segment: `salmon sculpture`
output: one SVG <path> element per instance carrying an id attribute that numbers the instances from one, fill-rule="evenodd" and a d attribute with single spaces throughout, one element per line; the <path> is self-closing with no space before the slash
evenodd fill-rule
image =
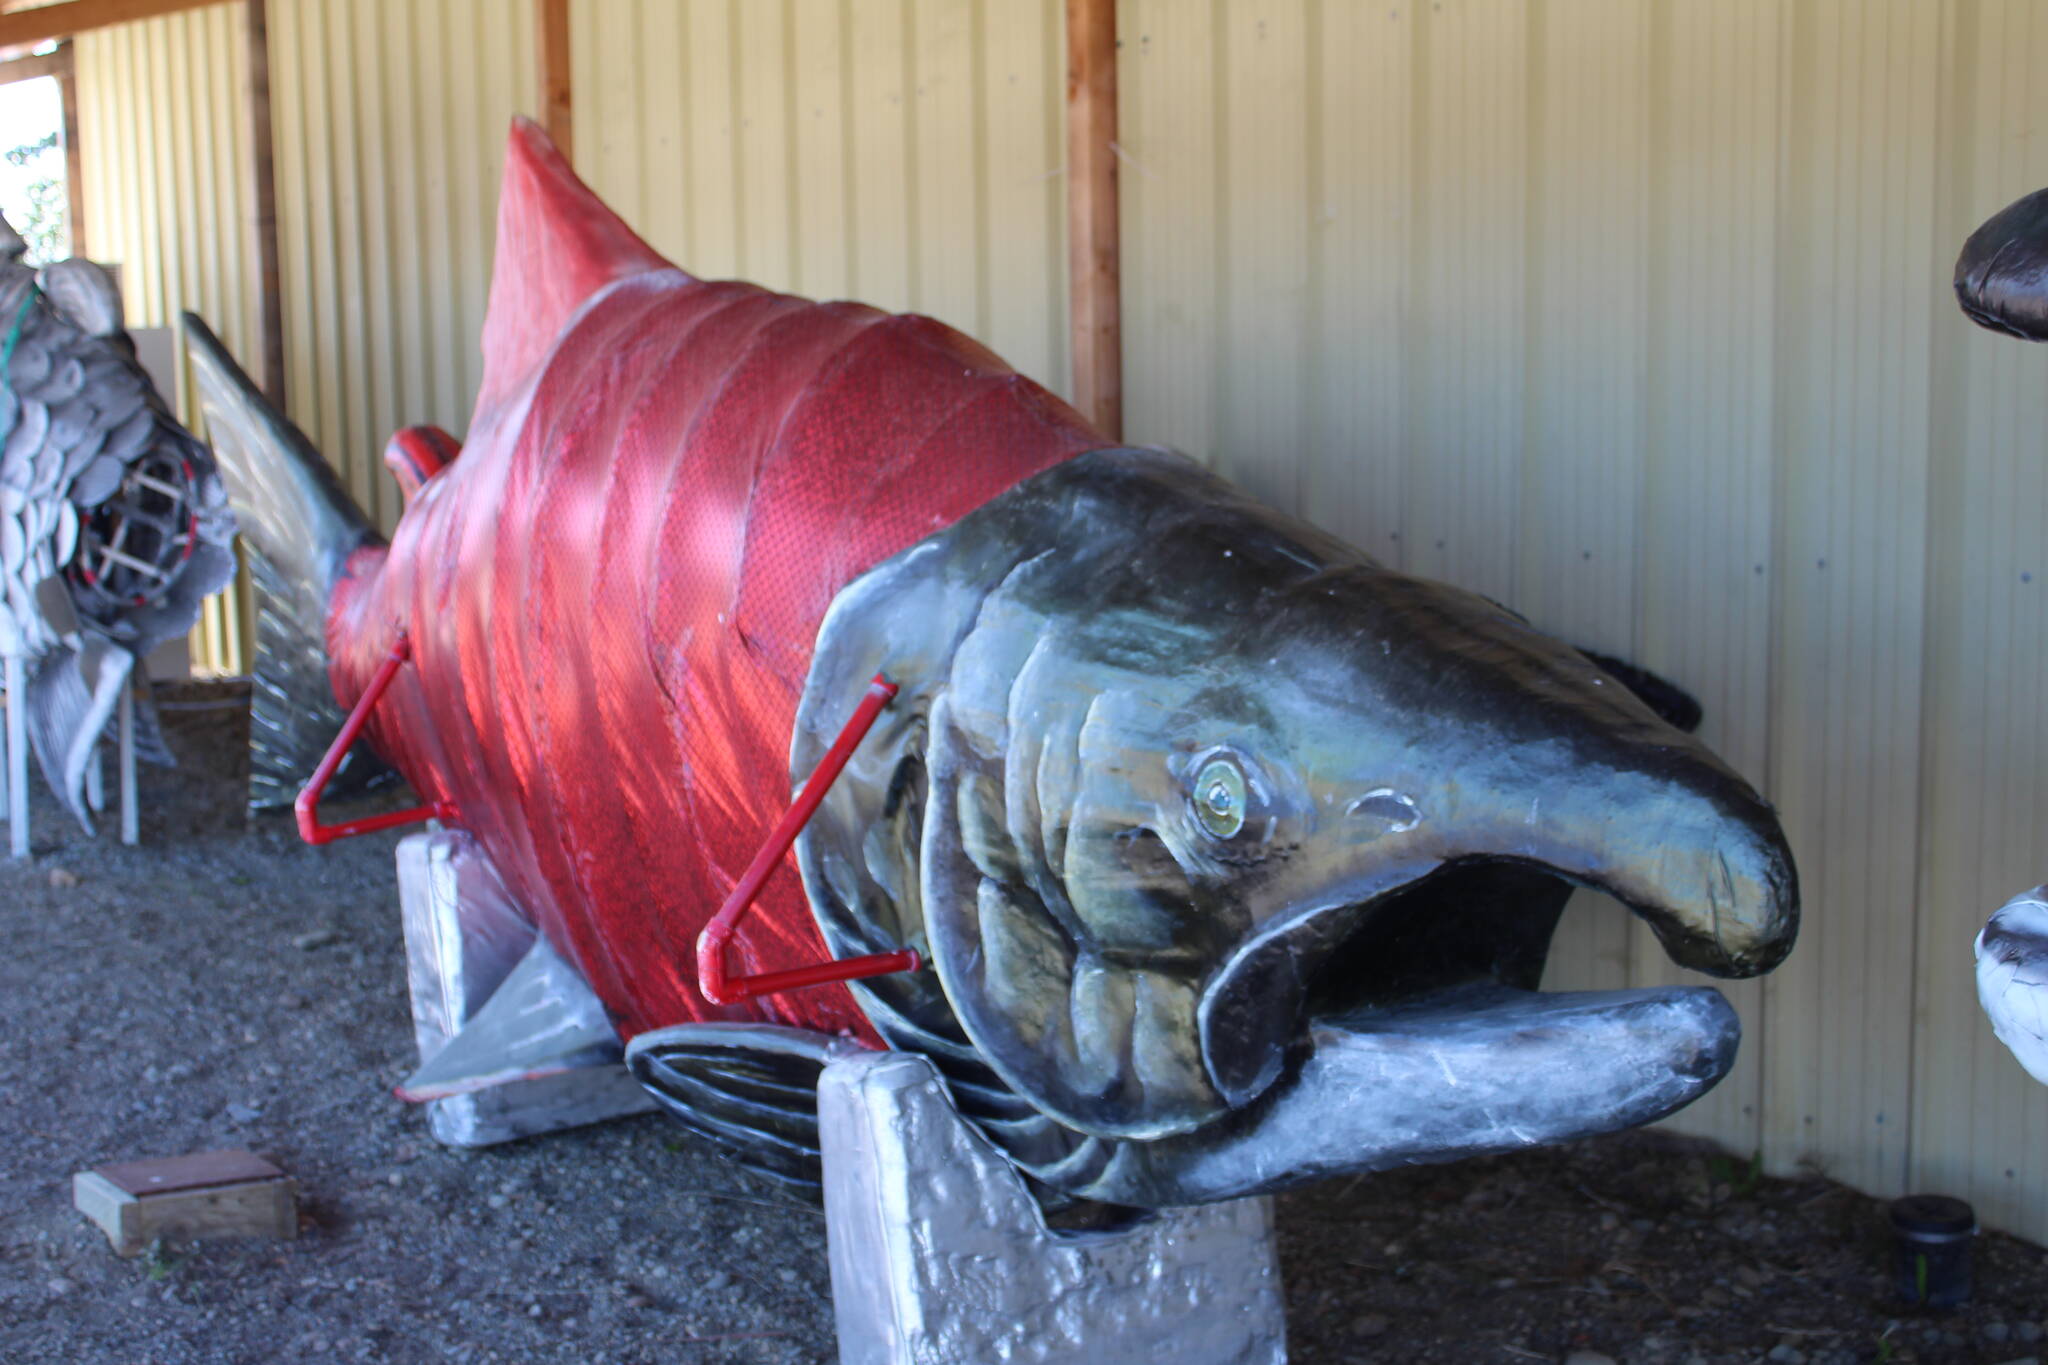
<path id="1" fill-rule="evenodd" d="M 1553 926 L 1574 885 L 1609 891 L 1650 923 L 1676 962 L 1719 976 L 1762 973 L 1789 951 L 1798 918 L 1793 864 L 1773 811 L 1749 785 L 1590 658 L 1477 595 L 1394 572 L 1317 529 L 1262 506 L 1178 454 L 1115 446 L 1057 398 L 937 321 L 694 278 L 661 259 L 589 192 L 531 122 L 509 137 L 479 397 L 465 446 L 424 430 L 400 433 L 388 455 L 407 502 L 390 544 L 376 537 L 311 452 L 195 327 L 212 425 L 263 589 L 254 798 L 287 801 L 403 635 L 411 653 L 368 720 L 374 752 L 473 837 L 548 944 L 594 991 L 638 1076 L 676 1116 L 761 1169 L 815 1182 L 817 1068 L 846 1046 L 916 1049 L 940 1067 L 961 1112 L 1052 1195 L 1152 1207 L 1220 1200 L 1342 1172 L 1512 1148 L 1644 1123 L 1691 1101 L 1729 1069 L 1740 1029 L 1722 996 L 1702 987 L 1554 995 L 1535 991 Z M 698 939 L 879 673 L 900 687 L 731 941 L 735 974 L 913 949 L 918 969 L 717 1005 L 700 986 Z"/>

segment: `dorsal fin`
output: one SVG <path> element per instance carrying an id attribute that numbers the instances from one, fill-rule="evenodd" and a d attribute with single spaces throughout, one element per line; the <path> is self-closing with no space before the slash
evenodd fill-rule
<path id="1" fill-rule="evenodd" d="M 499 204 L 493 277 L 482 338 L 484 369 L 474 426 L 518 390 L 552 347 L 561 329 L 587 297 L 619 278 L 673 267 L 630 229 L 576 175 L 540 126 L 526 117 L 514 117 L 508 138 Z"/>

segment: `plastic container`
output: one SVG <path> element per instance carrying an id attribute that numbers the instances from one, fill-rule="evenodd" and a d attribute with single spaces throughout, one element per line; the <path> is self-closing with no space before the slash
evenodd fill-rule
<path id="1" fill-rule="evenodd" d="M 1956 1307 L 1968 1302 L 1972 1290 L 1971 1242 L 1978 1229 L 1973 1208 L 1962 1200 L 1940 1195 L 1913 1195 L 1897 1199 L 1889 1206 L 1894 1245 L 1894 1284 L 1901 1301 L 1938 1310 Z"/>

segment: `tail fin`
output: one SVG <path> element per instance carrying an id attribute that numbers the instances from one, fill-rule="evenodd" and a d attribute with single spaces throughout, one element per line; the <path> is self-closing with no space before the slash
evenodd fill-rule
<path id="1" fill-rule="evenodd" d="M 193 365 L 209 440 L 230 492 L 256 597 L 256 651 L 252 669 L 250 807 L 256 809 L 290 806 L 345 720 L 329 681 L 325 628 L 330 595 L 351 553 L 382 541 L 305 436 L 268 402 L 203 321 L 189 311 L 183 315 L 187 351 Z M 360 742 L 342 765 L 333 794 L 364 790 L 389 778 L 390 773 Z"/>
<path id="2" fill-rule="evenodd" d="M 562 328 L 590 296 L 619 278 L 675 268 L 637 235 L 577 177 L 541 127 L 528 118 L 516 117 L 508 136 L 497 219 L 495 257 L 482 341 L 484 372 L 471 433 L 487 425 L 482 419 L 522 389 L 528 377 L 552 349 Z"/>

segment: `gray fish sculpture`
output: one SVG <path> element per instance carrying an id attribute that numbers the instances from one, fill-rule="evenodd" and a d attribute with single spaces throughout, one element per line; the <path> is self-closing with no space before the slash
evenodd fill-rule
<path id="1" fill-rule="evenodd" d="M 1476 595 L 1398 573 L 1166 452 L 1098 450 L 1053 468 L 852 584 L 827 616 L 800 714 L 794 772 L 821 758 L 850 690 L 884 663 L 910 683 L 797 844 L 805 882 L 836 956 L 927 942 L 938 973 L 859 982 L 855 991 L 889 1043 L 933 1056 L 963 1107 L 1021 1167 L 1060 1191 L 1125 1205 L 1176 1205 L 1262 1192 L 1324 1175 L 1570 1138 L 1658 1118 L 1704 1092 L 1732 1063 L 1740 1027 L 1720 994 L 1701 987 L 1554 996 L 1535 992 L 1551 934 L 1573 885 L 1608 891 L 1648 921 L 1676 962 L 1718 976 L 1766 972 L 1791 948 L 1798 914 L 1793 864 L 1772 811 L 1747 784 L 1582 654 Z"/>
<path id="2" fill-rule="evenodd" d="M 633 1072 L 679 1120 L 751 1164 L 803 1185 L 819 1178 L 815 1080 L 837 1049 L 877 1042 L 930 1055 L 966 1116 L 1048 1192 L 1138 1207 L 1222 1201 L 1332 1174 L 1525 1146 L 1652 1121 L 1696 1097 L 1727 1072 L 1740 1031 L 1731 1007 L 1706 987 L 1547 995 L 1535 990 L 1558 913 L 1575 885 L 1611 892 L 1649 922 L 1677 962 L 1722 977 L 1768 971 L 1792 946 L 1798 911 L 1793 862 L 1771 808 L 1709 751 L 1630 690 L 1682 703 L 1652 678 L 1603 666 L 1479 596 L 1395 572 L 1170 453 L 1114 446 L 1058 400 L 938 322 L 694 278 L 658 257 L 581 185 L 533 125 L 511 135 L 480 395 L 466 444 L 414 428 L 386 451 L 407 506 L 389 545 L 377 538 L 314 453 L 196 323 L 186 330 L 274 634 L 258 656 L 259 698 L 367 709 L 366 738 L 463 834 L 440 836 L 533 918 L 541 942 L 400 1092 L 428 1101 L 569 1067 L 593 1044 L 623 1042 Z M 814 964 L 816 930 L 835 959 L 911 948 L 933 968 L 741 1001 L 691 967 L 721 960 L 707 925 L 878 671 L 902 686 L 795 844 L 802 885 L 770 883 L 736 948 L 753 974 Z M 251 752 L 268 794 L 291 790 L 320 760 L 329 736 L 280 724 Z"/>
<path id="3" fill-rule="evenodd" d="M 226 586 L 234 574 L 234 522 L 208 450 L 175 421 L 139 364 L 123 327 L 121 301 L 111 276 L 91 262 L 75 258 L 37 270 L 24 262 L 25 243 L 0 219 L 0 654 L 25 661 L 27 735 L 49 786 L 88 832 L 92 827 L 84 795 L 87 763 L 142 659 L 157 644 L 190 631 L 204 598 Z M 170 762 L 146 705 L 138 710 L 138 754 L 158 762 Z"/>
<path id="4" fill-rule="evenodd" d="M 2015 897 L 1993 915 L 1976 937 L 1973 947 L 1979 1000 L 1997 1036 L 2033 1078 L 2048 1085 L 2048 886 L 2038 886 Z"/>

